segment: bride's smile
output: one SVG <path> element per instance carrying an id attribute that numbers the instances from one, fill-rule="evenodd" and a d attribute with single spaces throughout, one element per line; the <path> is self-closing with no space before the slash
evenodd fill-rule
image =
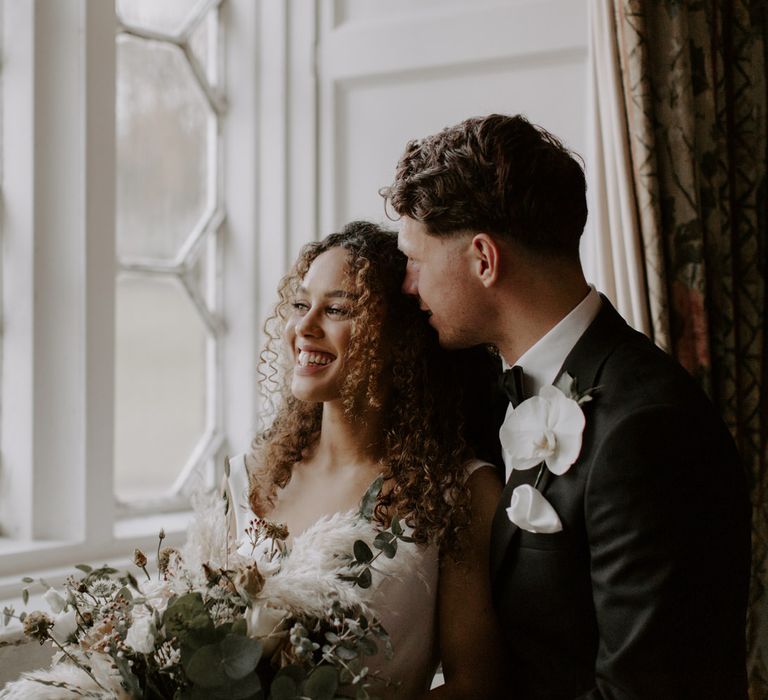
<path id="1" fill-rule="evenodd" d="M 353 323 L 349 302 L 356 296 L 349 288 L 350 283 L 347 273 L 347 253 L 343 248 L 335 247 L 321 254 L 313 261 L 302 281 L 291 304 L 292 312 L 287 321 L 284 338 L 292 354 L 293 364 L 292 394 L 302 400 L 316 402 L 339 400 L 344 377 L 345 359 L 348 355 Z"/>

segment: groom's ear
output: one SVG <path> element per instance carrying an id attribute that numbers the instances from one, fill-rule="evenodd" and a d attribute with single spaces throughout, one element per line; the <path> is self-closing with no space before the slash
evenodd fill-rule
<path id="1" fill-rule="evenodd" d="M 470 246 L 470 252 L 473 268 L 483 286 L 489 287 L 497 282 L 500 269 L 501 252 L 498 243 L 488 233 L 477 233 L 472 239 Z"/>

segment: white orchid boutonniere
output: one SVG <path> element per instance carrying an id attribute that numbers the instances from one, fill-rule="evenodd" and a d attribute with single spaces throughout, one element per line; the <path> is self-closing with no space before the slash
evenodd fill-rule
<path id="1" fill-rule="evenodd" d="M 510 470 L 523 470 L 541 466 L 534 486 L 521 485 L 514 490 L 507 513 L 511 521 L 523 530 L 536 533 L 552 533 L 562 530 L 562 524 L 554 509 L 536 488 L 545 467 L 556 476 L 564 475 L 577 459 L 581 450 L 582 436 L 586 422 L 581 405 L 592 399 L 593 389 L 578 395 L 575 379 L 565 372 L 556 384 L 542 387 L 537 395 L 522 402 L 508 414 L 499 432 L 505 463 Z"/>

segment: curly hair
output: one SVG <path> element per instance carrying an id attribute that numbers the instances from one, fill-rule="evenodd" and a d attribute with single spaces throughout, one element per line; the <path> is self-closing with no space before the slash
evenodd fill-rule
<path id="1" fill-rule="evenodd" d="M 280 344 L 292 296 L 318 255 L 337 246 L 347 251 L 347 278 L 354 295 L 351 312 L 352 326 L 346 374 L 340 393 L 345 412 L 351 417 L 370 407 L 378 410 L 383 423 L 379 445 L 383 474 L 393 487 L 380 495 L 373 516 L 385 526 L 389 514 L 396 513 L 411 526 L 417 542 L 436 542 L 449 549 L 454 548 L 458 531 L 467 524 L 469 515 L 464 466 L 472 451 L 465 438 L 466 429 L 473 438 L 479 433 L 465 423 L 463 382 L 456 382 L 465 353 L 449 353 L 439 347 L 436 335 L 426 322 L 414 299 L 400 293 L 406 259 L 397 247 L 396 233 L 360 221 L 303 248 L 296 263 L 279 285 L 279 301 L 265 328 L 269 339 L 261 356 L 262 389 L 273 410 L 272 424 L 254 439 L 247 461 L 252 478 L 249 499 L 255 513 L 266 512 L 274 502 L 276 492 L 290 481 L 292 470 L 319 438 L 323 404 L 298 400 L 290 391 L 292 366 L 281 362 Z M 475 387 L 467 396 L 482 403 Z M 482 358 L 493 359 L 484 351 L 479 360 L 482 369 Z M 477 424 L 477 410 L 471 419 Z"/>
<path id="2" fill-rule="evenodd" d="M 586 185 L 583 169 L 572 153 L 553 135 L 520 116 L 493 115 L 471 118 L 428 137 L 408 142 L 397 166 L 394 183 L 379 192 L 396 212 L 424 223 L 428 232 L 434 235 L 449 235 L 466 230 L 483 231 L 516 241 L 530 251 L 555 257 L 578 259 L 579 240 L 587 218 Z"/>

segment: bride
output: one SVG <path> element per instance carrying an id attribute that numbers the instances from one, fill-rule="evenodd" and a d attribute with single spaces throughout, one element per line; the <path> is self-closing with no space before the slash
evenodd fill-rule
<path id="1" fill-rule="evenodd" d="M 501 487 L 491 464 L 475 459 L 483 450 L 484 412 L 490 409 L 477 380 L 472 385 L 462 380 L 462 355 L 443 352 L 415 302 L 400 292 L 406 260 L 396 247 L 396 235 L 365 222 L 352 222 L 342 230 L 304 248 L 291 272 L 281 282 L 277 307 L 268 325 L 269 342 L 262 356 L 267 391 L 276 407 L 272 425 L 254 440 L 250 454 L 231 460 L 229 484 L 240 539 L 254 514 L 285 525 L 289 531 L 288 546 L 322 518 L 356 508 L 372 482 L 381 474 L 385 479 L 374 510 L 374 520 L 385 528 L 395 514 L 405 521 L 417 552 L 407 575 L 374 581 L 374 609 L 393 641 L 394 657 L 390 660 L 376 659 L 383 674 L 397 684 L 388 689 L 390 696 L 407 700 L 427 694 L 438 662 L 442 663 L 445 683 L 429 693 L 429 698 L 491 698 L 500 694 L 500 648 L 491 604 L 488 558 L 491 522 Z M 483 355 L 472 358 L 474 375 L 482 375 Z"/>

